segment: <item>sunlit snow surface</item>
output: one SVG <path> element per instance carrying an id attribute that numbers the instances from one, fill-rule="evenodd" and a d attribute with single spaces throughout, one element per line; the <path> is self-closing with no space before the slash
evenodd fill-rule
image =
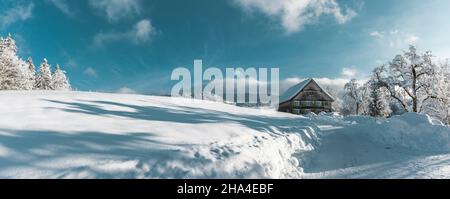
<path id="1" fill-rule="evenodd" d="M 263 109 L 242 108 L 227 104 L 149 96 L 76 92 L 9 92 L 0 92 L 0 178 L 446 178 L 450 177 L 449 128 L 435 122 L 424 116 L 412 114 L 385 120 L 377 120 L 366 117 L 343 117 L 332 115 L 302 117 Z"/>

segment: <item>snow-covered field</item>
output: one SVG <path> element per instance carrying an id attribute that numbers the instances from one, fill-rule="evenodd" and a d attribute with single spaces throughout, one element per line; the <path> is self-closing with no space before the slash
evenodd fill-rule
<path id="1" fill-rule="evenodd" d="M 267 110 L 252 109 L 217 103 L 149 96 L 76 92 L 9 92 L 0 92 L 0 178 L 450 178 L 450 128 L 421 115 L 409 114 L 385 120 L 378 120 L 366 117 L 342 117 L 330 115 L 303 117 Z"/>

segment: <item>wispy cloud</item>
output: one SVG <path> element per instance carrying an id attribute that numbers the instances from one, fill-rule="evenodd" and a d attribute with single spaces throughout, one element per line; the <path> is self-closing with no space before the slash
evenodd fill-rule
<path id="1" fill-rule="evenodd" d="M 32 17 L 34 6 L 35 5 L 31 2 L 27 4 L 17 4 L 10 8 L 4 11 L 0 15 L 0 28 L 3 28 L 8 26 L 17 22 L 24 21 Z"/>
<path id="2" fill-rule="evenodd" d="M 86 68 L 83 72 L 83 74 L 84 74 L 88 76 L 93 78 L 97 78 L 98 76 L 97 71 L 94 69 L 90 67 Z"/>
<path id="3" fill-rule="evenodd" d="M 75 14 L 71 8 L 69 6 L 67 0 L 46 0 L 55 6 L 57 8 L 64 14 L 70 17 L 74 17 L 75 15 Z"/>
<path id="4" fill-rule="evenodd" d="M 416 44 L 417 42 L 420 38 L 417 36 L 413 35 L 409 35 L 406 39 L 406 42 L 410 44 Z"/>
<path id="5" fill-rule="evenodd" d="M 368 80 L 368 75 L 365 75 L 356 69 L 354 68 L 344 67 L 341 72 L 340 76 L 335 78 L 321 77 L 314 78 L 315 80 L 325 88 L 332 89 L 334 94 L 335 93 L 340 96 L 343 92 L 344 87 L 346 83 L 347 83 L 352 79 L 357 79 L 360 84 L 362 84 Z M 291 77 L 285 79 L 280 82 L 280 92 L 281 94 L 287 90 L 291 87 L 307 79 L 308 78 L 296 77 Z"/>
<path id="6" fill-rule="evenodd" d="M 417 44 L 417 43 L 420 39 L 420 37 L 412 33 L 409 33 L 397 30 L 392 30 L 390 31 L 373 31 L 369 33 L 369 36 L 376 38 L 380 41 L 388 45 L 393 48 L 404 47 L 405 47 L 405 45 L 413 44 Z"/>
<path id="7" fill-rule="evenodd" d="M 359 75 L 359 71 L 357 69 L 353 68 L 344 67 L 342 70 L 341 75 L 342 77 L 349 78 L 354 78 Z"/>
<path id="8" fill-rule="evenodd" d="M 72 68 L 77 68 L 78 67 L 78 63 L 73 59 L 71 59 L 69 58 L 66 63 L 65 65 Z"/>
<path id="9" fill-rule="evenodd" d="M 280 21 L 287 33 L 291 33 L 301 31 L 305 25 L 316 22 L 322 15 L 328 15 L 333 16 L 337 23 L 342 24 L 347 22 L 358 14 L 353 9 L 347 8 L 341 8 L 341 7 L 336 0 L 279 0 L 275 1 L 271 0 L 234 0 L 235 3 L 247 11 L 259 11 L 268 16 L 273 17 Z"/>
<path id="10" fill-rule="evenodd" d="M 156 29 L 152 26 L 151 22 L 149 19 L 145 19 L 136 23 L 130 30 L 123 32 L 111 32 L 101 33 L 97 34 L 94 38 L 94 47 L 101 47 L 105 45 L 106 43 L 110 42 L 114 42 L 122 40 L 126 40 L 131 41 L 135 44 L 137 45 L 143 43 L 145 43 L 151 41 L 152 37 L 153 36 L 157 33 Z"/>
<path id="11" fill-rule="evenodd" d="M 128 18 L 134 16 L 139 15 L 141 11 L 141 1 L 139 0 L 89 0 L 89 5 L 99 12 L 100 14 L 104 16 L 111 22 L 115 22 L 123 18 Z"/>
<path id="12" fill-rule="evenodd" d="M 116 93 L 125 94 L 137 94 L 138 92 L 130 88 L 126 87 L 123 87 L 119 88 L 116 92 Z"/>
<path id="13" fill-rule="evenodd" d="M 371 32 L 369 35 L 373 37 L 382 38 L 384 38 L 384 34 L 386 33 L 382 32 L 374 31 L 375 32 Z"/>

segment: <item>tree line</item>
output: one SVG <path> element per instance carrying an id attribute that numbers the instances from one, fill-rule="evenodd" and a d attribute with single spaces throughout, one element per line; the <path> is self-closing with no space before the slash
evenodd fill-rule
<path id="1" fill-rule="evenodd" d="M 31 57 L 24 61 L 18 55 L 18 48 L 15 41 L 10 34 L 6 38 L 0 37 L 0 90 L 59 90 L 64 91 L 71 90 L 71 86 L 64 70 L 57 64 L 53 73 L 51 70 L 51 66 L 45 58 L 37 72 L 36 68 Z"/>
<path id="2" fill-rule="evenodd" d="M 413 112 L 427 114 L 446 123 L 450 123 L 450 76 L 448 60 L 442 61 L 435 61 L 431 51 L 427 51 L 423 53 L 418 52 L 416 46 L 411 46 L 408 50 L 396 56 L 389 62 L 376 67 L 373 71 L 369 80 L 365 82 L 361 82 L 355 79 L 350 80 L 344 87 L 345 93 L 339 106 L 340 111 L 344 114 L 369 115 L 375 117 L 387 117 L 408 112 Z"/>

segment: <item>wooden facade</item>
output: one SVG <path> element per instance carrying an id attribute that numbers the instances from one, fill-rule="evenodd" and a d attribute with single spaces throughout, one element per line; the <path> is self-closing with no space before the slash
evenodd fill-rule
<path id="1" fill-rule="evenodd" d="M 332 112 L 332 104 L 334 101 L 333 97 L 326 92 L 314 79 L 308 79 L 298 84 L 291 88 L 284 94 L 280 97 L 280 103 L 278 111 L 282 112 L 286 112 L 296 114 L 302 114 L 328 112 Z"/>

